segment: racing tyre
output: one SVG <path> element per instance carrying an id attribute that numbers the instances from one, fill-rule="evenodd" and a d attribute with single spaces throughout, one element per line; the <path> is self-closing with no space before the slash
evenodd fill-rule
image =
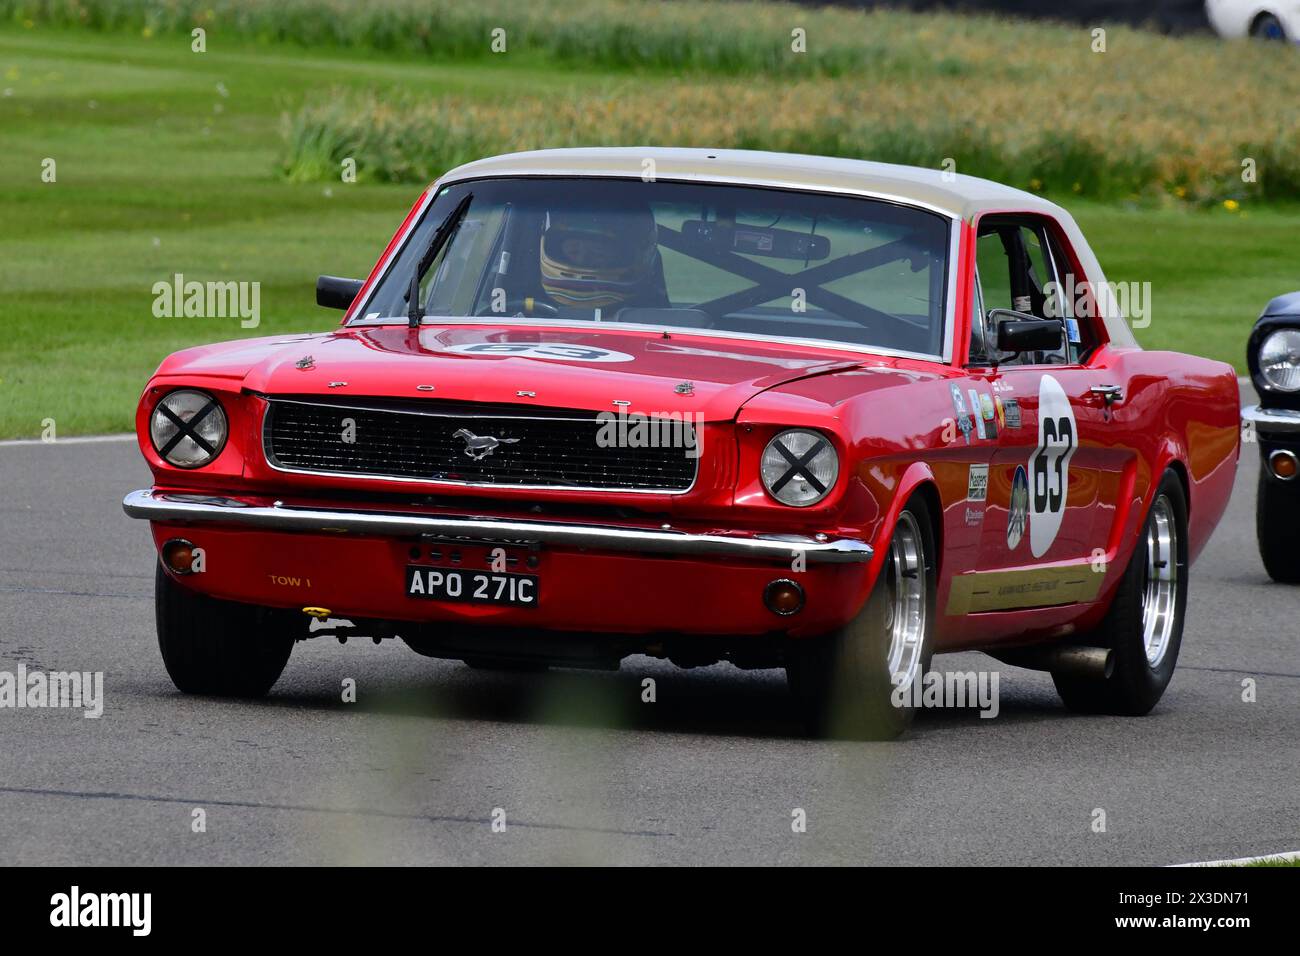
<path id="1" fill-rule="evenodd" d="M 1150 508 L 1141 536 L 1100 627 L 1081 643 L 1111 648 L 1115 667 L 1108 678 L 1091 678 L 1052 674 L 1056 689 L 1068 708 L 1080 712 L 1138 716 L 1146 714 L 1156 705 L 1172 678 L 1180 648 L 1187 598 L 1187 505 L 1181 483 L 1176 475 L 1166 470 Z"/>
<path id="2" fill-rule="evenodd" d="M 1255 20 L 1250 29 L 1250 34 L 1254 39 L 1285 41 L 1287 37 L 1286 31 L 1277 17 L 1273 14 L 1263 13 Z"/>
<path id="3" fill-rule="evenodd" d="M 1274 581 L 1291 584 L 1300 583 L 1300 550 L 1296 545 L 1296 528 L 1300 528 L 1300 487 L 1292 487 L 1270 477 L 1262 467 L 1258 484 L 1256 516 L 1257 520 L 1257 538 L 1260 555 L 1267 573 Z"/>
<path id="4" fill-rule="evenodd" d="M 155 594 L 157 633 L 164 664 L 175 686 L 183 693 L 235 697 L 258 697 L 264 695 L 282 674 L 294 643 L 283 614 L 259 607 L 215 599 L 186 589 L 174 581 L 159 563 L 156 571 Z"/>
<path id="5" fill-rule="evenodd" d="M 870 595 L 859 614 L 852 621 L 829 635 L 799 643 L 787 660 L 787 680 L 809 733 L 846 739 L 879 740 L 898 738 L 913 721 L 912 687 L 928 670 L 933 653 L 936 576 L 934 536 L 927 508 L 919 496 L 912 499 L 899 516 L 881 571 Z"/>

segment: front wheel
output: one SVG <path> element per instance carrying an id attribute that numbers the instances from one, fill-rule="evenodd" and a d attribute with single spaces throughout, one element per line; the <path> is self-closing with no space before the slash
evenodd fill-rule
<path id="1" fill-rule="evenodd" d="M 913 721 L 912 688 L 928 669 L 933 654 L 936 581 L 933 531 L 927 508 L 919 496 L 912 499 L 898 518 L 885 560 L 869 598 L 856 618 L 834 633 L 805 642 L 791 653 L 787 666 L 787 680 L 808 728 L 813 734 L 852 739 L 892 739 L 901 735 Z"/>
<path id="2" fill-rule="evenodd" d="M 258 697 L 264 695 L 282 674 L 294 643 L 284 614 L 259 607 L 215 599 L 190 590 L 175 582 L 159 563 L 156 573 L 155 594 L 157 633 L 164 664 L 175 686 L 184 693 L 236 697 Z"/>
<path id="3" fill-rule="evenodd" d="M 1250 35 L 1255 39 L 1279 41 L 1287 41 L 1287 35 L 1285 29 L 1280 21 L 1274 14 L 1264 13 L 1259 16 L 1251 26 Z"/>
<path id="4" fill-rule="evenodd" d="M 1173 676 L 1181 644 L 1187 595 L 1187 504 L 1180 480 L 1173 472 L 1166 472 L 1158 487 L 1141 536 L 1100 627 L 1081 643 L 1112 649 L 1115 668 L 1109 677 L 1099 678 L 1052 673 L 1055 686 L 1067 707 L 1078 712 L 1139 716 L 1148 713 L 1160 699 Z"/>
<path id="5" fill-rule="evenodd" d="M 1286 484 L 1268 475 L 1266 464 L 1261 467 L 1257 496 L 1257 538 L 1259 551 L 1266 571 L 1277 583 L 1300 584 L 1300 553 L 1295 544 L 1297 532 L 1300 527 L 1300 487 L 1292 487 L 1300 483 L 1294 480 Z"/>

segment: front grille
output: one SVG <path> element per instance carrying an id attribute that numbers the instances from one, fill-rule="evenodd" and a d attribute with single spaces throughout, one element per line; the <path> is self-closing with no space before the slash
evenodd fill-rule
<path id="1" fill-rule="evenodd" d="M 694 484 L 698 460 L 683 447 L 604 447 L 596 440 L 603 423 L 592 412 L 446 403 L 322 403 L 310 400 L 271 399 L 262 431 L 266 458 L 273 467 L 291 471 L 500 486 L 683 493 Z M 686 444 L 696 445 L 690 423 L 662 425 L 646 431 L 676 438 L 685 434 Z M 463 429 L 482 442 L 455 434 Z"/>

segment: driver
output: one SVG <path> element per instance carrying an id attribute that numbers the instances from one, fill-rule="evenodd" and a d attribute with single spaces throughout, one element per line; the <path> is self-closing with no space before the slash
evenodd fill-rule
<path id="1" fill-rule="evenodd" d="M 582 309 L 618 309 L 626 307 L 663 307 L 668 305 L 658 244 L 656 223 L 648 204 L 635 204 L 597 209 L 556 209 L 546 213 L 540 241 L 540 281 L 547 296 L 558 306 Z"/>

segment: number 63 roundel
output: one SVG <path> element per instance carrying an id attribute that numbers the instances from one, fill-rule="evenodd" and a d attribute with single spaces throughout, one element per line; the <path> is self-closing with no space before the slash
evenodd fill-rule
<path id="1" fill-rule="evenodd" d="M 1068 496 L 1069 463 L 1078 443 L 1075 418 L 1068 398 L 1059 382 L 1046 374 L 1040 381 L 1038 413 L 1038 445 L 1030 459 L 1029 481 L 1032 516 L 1030 523 L 1030 547 L 1034 558 L 1043 556 L 1050 548 L 1060 530 Z"/>

